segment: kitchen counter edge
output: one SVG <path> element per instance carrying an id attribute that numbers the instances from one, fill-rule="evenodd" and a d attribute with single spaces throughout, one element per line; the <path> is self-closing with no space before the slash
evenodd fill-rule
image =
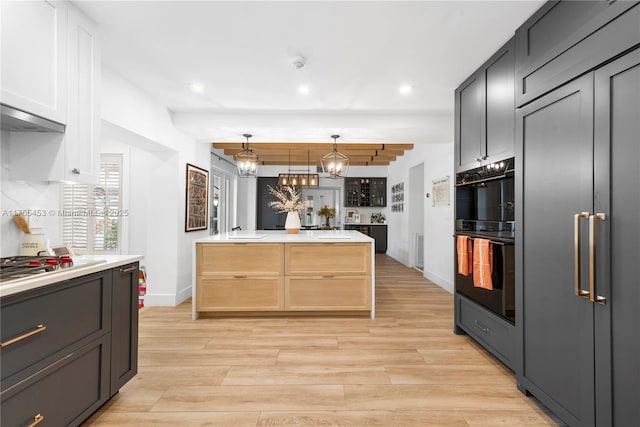
<path id="1" fill-rule="evenodd" d="M 372 238 L 354 230 L 335 230 L 327 231 L 317 230 L 301 231 L 297 234 L 288 234 L 284 231 L 262 230 L 254 231 L 239 231 L 215 235 L 204 238 L 196 239 L 193 243 L 300 243 L 358 243 L 375 242 Z"/>
<path id="2" fill-rule="evenodd" d="M 34 276 L 27 279 L 21 279 L 12 283 L 13 282 L 0 283 L 0 298 L 65 281 L 78 277 L 110 269 L 142 260 L 144 257 L 140 255 L 104 255 L 100 256 L 95 255 L 91 256 L 73 257 L 94 261 L 105 261 L 99 263 L 68 270 L 63 270 Z"/>

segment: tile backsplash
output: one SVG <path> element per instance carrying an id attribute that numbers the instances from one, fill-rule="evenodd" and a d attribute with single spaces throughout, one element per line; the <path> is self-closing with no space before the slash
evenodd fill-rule
<path id="1" fill-rule="evenodd" d="M 7 133 L 2 130 L 2 166 L 0 184 L 0 226 L 1 234 L 0 257 L 18 255 L 23 234 L 13 220 L 13 215 L 18 211 L 37 211 L 41 214 L 40 221 L 32 221 L 31 225 L 37 228 L 32 232 L 44 233 L 52 244 L 60 242 L 60 219 L 57 214 L 61 204 L 60 189 L 61 183 L 12 181 L 7 179 L 8 173 L 7 157 L 6 155 Z"/>

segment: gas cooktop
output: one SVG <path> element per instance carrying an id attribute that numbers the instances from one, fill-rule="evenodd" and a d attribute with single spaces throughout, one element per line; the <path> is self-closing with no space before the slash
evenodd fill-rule
<path id="1" fill-rule="evenodd" d="M 0 258 L 0 283 L 4 283 L 12 281 L 31 277 L 42 274 L 52 273 L 58 271 L 87 266 L 100 263 L 105 261 L 99 260 L 87 260 L 77 259 L 73 260 L 67 256 L 55 257 L 57 256 L 13 256 L 9 257 Z"/>

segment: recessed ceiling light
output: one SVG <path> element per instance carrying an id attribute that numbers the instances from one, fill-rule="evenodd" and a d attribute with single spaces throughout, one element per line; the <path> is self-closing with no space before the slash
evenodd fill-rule
<path id="1" fill-rule="evenodd" d="M 194 92 L 197 93 L 202 93 L 204 90 L 204 88 L 202 84 L 195 82 L 189 84 L 189 88 Z"/>
<path id="2" fill-rule="evenodd" d="M 298 87 L 298 93 L 302 95 L 308 95 L 310 92 L 310 88 L 308 85 L 304 84 L 303 84 Z"/>
<path id="3" fill-rule="evenodd" d="M 406 84 L 401 86 L 400 86 L 398 90 L 401 95 L 407 95 L 411 93 L 413 89 L 413 86 L 408 84 Z"/>

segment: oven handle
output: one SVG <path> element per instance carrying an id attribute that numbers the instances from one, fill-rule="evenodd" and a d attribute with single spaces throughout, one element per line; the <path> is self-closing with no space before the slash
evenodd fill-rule
<path id="1" fill-rule="evenodd" d="M 503 246 L 514 245 L 514 243 L 509 243 L 501 242 L 490 239 L 485 239 L 483 240 L 488 240 L 493 244 L 500 245 L 498 246 Z M 474 238 L 474 237 L 463 234 L 454 234 L 453 237 L 464 236 L 468 236 L 470 240 L 480 239 L 478 238 Z"/>
<path id="2" fill-rule="evenodd" d="M 512 171 L 505 171 L 505 173 L 501 175 L 491 177 L 487 178 L 477 179 L 479 180 L 470 181 L 458 184 L 455 184 L 456 187 L 460 187 L 479 183 L 485 182 L 502 179 L 508 177 L 507 173 Z"/>

